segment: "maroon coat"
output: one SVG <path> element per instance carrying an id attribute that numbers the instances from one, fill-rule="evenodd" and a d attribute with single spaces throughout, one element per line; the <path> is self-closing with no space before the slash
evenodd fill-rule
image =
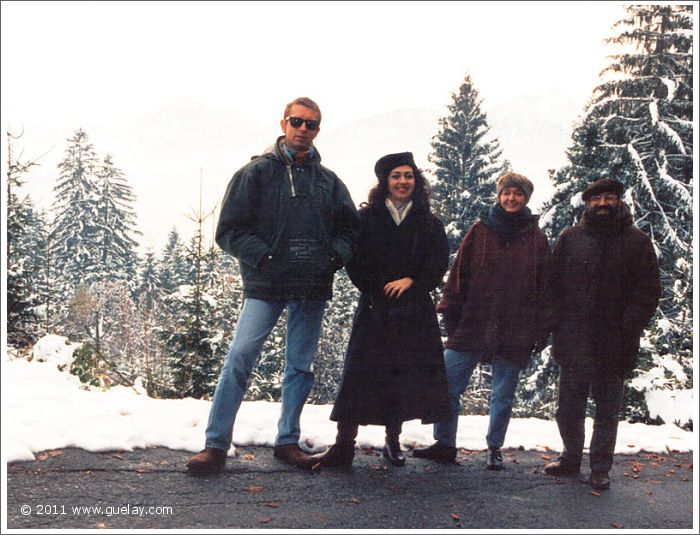
<path id="1" fill-rule="evenodd" d="M 497 232 L 480 221 L 471 227 L 460 245 L 456 259 L 444 288 L 437 311 L 460 320 L 445 344 L 450 349 L 481 355 L 486 363 L 496 356 L 508 358 L 521 368 L 526 367 L 537 341 L 544 342 L 549 334 L 546 297 L 550 252 L 546 236 L 536 224 L 524 231 L 511 241 L 504 240 Z"/>
<path id="2" fill-rule="evenodd" d="M 642 331 L 653 315 L 661 294 L 658 261 L 649 237 L 634 226 L 628 208 L 623 205 L 617 224 L 610 232 L 602 233 L 592 226 L 585 214 L 580 223 L 564 231 L 555 245 L 552 268 L 552 288 L 556 322 L 553 334 L 553 356 L 560 365 L 567 366 L 577 359 L 593 359 L 607 362 L 611 371 L 629 372 L 635 369 Z"/>

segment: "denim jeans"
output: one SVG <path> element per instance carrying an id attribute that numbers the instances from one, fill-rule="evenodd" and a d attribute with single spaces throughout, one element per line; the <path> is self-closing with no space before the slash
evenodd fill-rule
<path id="1" fill-rule="evenodd" d="M 494 357 L 492 361 L 492 389 L 489 402 L 489 425 L 486 439 L 488 448 L 499 448 L 503 445 L 512 410 L 520 369 L 509 360 L 502 357 Z M 450 349 L 445 349 L 444 358 L 448 387 L 448 395 L 451 415 L 449 419 L 434 424 L 433 436 L 439 442 L 444 445 L 455 447 L 461 396 L 467 387 L 474 369 L 481 359 L 481 355 L 457 351 Z"/>
<path id="2" fill-rule="evenodd" d="M 300 417 L 304 404 L 313 384 L 314 376 L 311 370 L 321 331 L 325 300 L 275 300 L 245 299 L 241 313 L 235 329 L 234 337 L 222 369 L 215 392 L 207 426 L 205 446 L 226 450 L 230 448 L 235 418 L 247 389 L 247 381 L 260 356 L 263 344 L 275 325 L 283 310 L 287 309 L 287 331 L 285 345 L 285 363 L 282 387 L 282 404 L 275 445 L 296 444 L 300 436 Z"/>

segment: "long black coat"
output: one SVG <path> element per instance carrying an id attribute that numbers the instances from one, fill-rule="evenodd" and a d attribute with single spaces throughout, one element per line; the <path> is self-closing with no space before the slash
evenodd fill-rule
<path id="1" fill-rule="evenodd" d="M 443 349 L 434 304 L 430 293 L 441 282 L 448 265 L 449 248 L 442 223 L 431 214 L 412 209 L 400 226 L 396 225 L 384 205 L 360 210 L 361 232 L 358 252 L 347 267 L 348 275 L 361 292 L 350 339 L 341 384 L 331 417 L 335 421 L 344 420 L 380 425 L 419 418 L 425 423 L 438 421 L 448 414 L 447 389 L 443 358 Z M 385 283 L 410 276 L 415 284 L 397 300 L 389 300 L 382 294 Z"/>
<path id="2" fill-rule="evenodd" d="M 613 373 L 626 373 L 635 369 L 642 331 L 653 315 L 661 294 L 658 261 L 649 237 L 633 225 L 628 209 L 623 205 L 614 232 L 599 233 L 584 214 L 581 223 L 563 231 L 554 248 L 552 270 L 553 299 L 556 323 L 553 334 L 553 357 L 562 366 L 570 366 L 574 361 L 584 359 L 602 363 Z"/>

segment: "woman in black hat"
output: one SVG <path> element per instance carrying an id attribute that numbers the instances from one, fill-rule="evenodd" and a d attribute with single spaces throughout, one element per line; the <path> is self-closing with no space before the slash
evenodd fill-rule
<path id="1" fill-rule="evenodd" d="M 431 212 L 429 202 L 429 184 L 416 165 L 410 152 L 385 155 L 374 166 L 379 183 L 369 193 L 368 203 L 363 203 L 360 211 L 361 235 L 358 251 L 346 268 L 351 279 L 361 292 L 350 339 L 340 389 L 330 418 L 339 423 L 336 443 L 326 452 L 315 457 L 322 466 L 351 466 L 354 456 L 354 447 L 359 425 L 385 425 L 386 441 L 382 452 L 394 465 L 401 466 L 406 462 L 399 441 L 402 422 L 419 418 L 425 423 L 436 422 L 449 413 L 441 338 L 434 304 L 430 294 L 441 282 L 448 266 L 449 248 L 443 225 Z"/>

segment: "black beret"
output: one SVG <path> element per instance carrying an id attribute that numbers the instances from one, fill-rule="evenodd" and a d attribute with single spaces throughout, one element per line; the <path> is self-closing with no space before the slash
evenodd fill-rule
<path id="1" fill-rule="evenodd" d="M 410 165 L 414 170 L 418 170 L 411 152 L 403 152 L 401 153 L 389 154 L 379 159 L 376 163 L 374 168 L 377 179 L 380 180 L 387 178 L 392 169 L 404 165 Z"/>
<path id="2" fill-rule="evenodd" d="M 592 196 L 607 192 L 616 194 L 621 197 L 624 187 L 622 183 L 613 179 L 600 179 L 591 184 L 583 191 L 582 196 L 583 201 L 587 202 Z"/>

